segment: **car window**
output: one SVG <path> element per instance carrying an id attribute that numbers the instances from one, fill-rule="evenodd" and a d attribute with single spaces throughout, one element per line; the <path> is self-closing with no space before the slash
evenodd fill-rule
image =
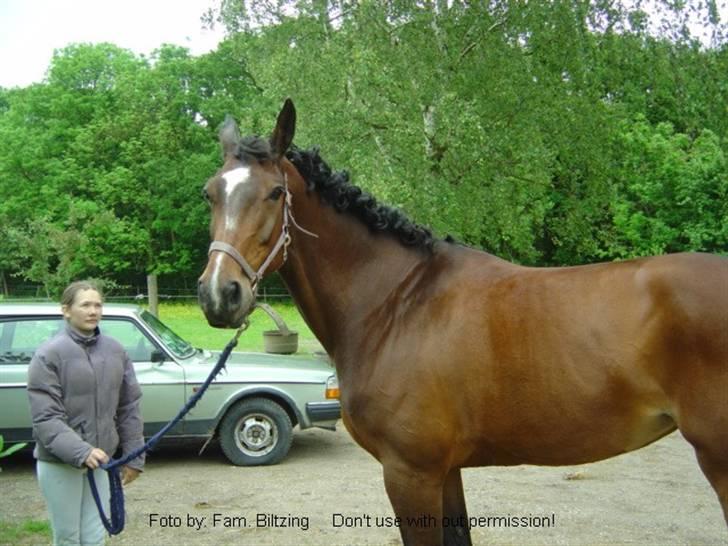
<path id="1" fill-rule="evenodd" d="M 143 311 L 140 315 L 147 325 L 151 327 L 173 353 L 180 358 L 186 358 L 192 356 L 197 351 L 190 344 L 176 334 L 168 327 L 153 315 L 147 311 Z"/>
<path id="2" fill-rule="evenodd" d="M 10 364 L 29 363 L 37 347 L 60 331 L 66 323 L 62 318 L 37 318 L 0 321 L 0 364 Z"/>
<path id="3" fill-rule="evenodd" d="M 127 320 L 111 318 L 104 318 L 100 326 L 100 328 L 104 334 L 113 338 L 119 342 L 127 352 L 133 362 L 149 362 L 152 358 L 152 353 L 157 347 L 134 322 Z"/>

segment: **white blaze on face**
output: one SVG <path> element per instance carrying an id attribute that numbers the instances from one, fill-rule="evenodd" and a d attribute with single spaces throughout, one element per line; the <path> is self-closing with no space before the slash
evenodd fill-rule
<path id="1" fill-rule="evenodd" d="M 236 225 L 237 215 L 237 211 L 235 207 L 231 206 L 233 194 L 238 187 L 248 183 L 250 179 L 250 169 L 247 167 L 239 167 L 225 173 L 222 177 L 224 183 L 222 190 L 225 197 L 226 210 L 225 211 L 225 231 L 234 231 Z M 222 286 L 220 286 L 220 276 L 224 254 L 221 252 L 215 252 L 214 261 L 210 283 L 210 294 L 213 306 L 220 310 L 222 303 Z"/>
<path id="2" fill-rule="evenodd" d="M 222 301 L 221 296 L 221 288 L 219 285 L 219 278 L 223 255 L 221 252 L 216 252 L 213 270 L 210 280 L 210 295 L 214 309 L 215 308 L 220 310 Z"/>
<path id="3" fill-rule="evenodd" d="M 232 195 L 238 186 L 246 184 L 250 181 L 250 169 L 247 167 L 239 167 L 224 174 L 222 177 L 225 183 L 223 190 L 225 195 L 226 203 L 230 204 Z M 225 219 L 225 230 L 230 231 L 235 230 L 236 214 L 238 212 L 228 205 L 226 212 Z"/>

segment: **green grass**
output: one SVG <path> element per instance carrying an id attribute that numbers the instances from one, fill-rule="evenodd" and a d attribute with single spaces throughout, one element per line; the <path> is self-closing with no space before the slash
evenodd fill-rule
<path id="1" fill-rule="evenodd" d="M 52 538 L 52 530 L 48 521 L 30 520 L 31 519 L 16 523 L 12 523 L 0 521 L 0 544 L 16 545 L 46 543 L 50 542 Z"/>
<path id="2" fill-rule="evenodd" d="M 219 329 L 210 327 L 207 322 L 201 309 L 197 303 L 160 303 L 159 310 L 159 318 L 175 332 L 194 346 L 214 350 L 222 350 L 232 337 L 236 330 L 230 329 Z M 291 303 L 278 303 L 270 305 L 281 316 L 290 330 L 299 332 L 299 353 L 310 353 L 322 350 L 320 344 L 303 320 L 295 305 Z M 276 330 L 276 326 L 272 319 L 262 310 L 256 309 L 250 317 L 250 327 L 240 337 L 236 350 L 243 351 L 264 351 L 263 332 L 267 330 Z"/>

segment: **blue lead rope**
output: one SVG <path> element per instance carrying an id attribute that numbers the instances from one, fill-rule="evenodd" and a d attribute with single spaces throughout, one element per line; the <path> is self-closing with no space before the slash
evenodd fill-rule
<path id="1" fill-rule="evenodd" d="M 119 473 L 119 468 L 149 450 L 194 407 L 218 374 L 225 368 L 225 364 L 231 352 L 237 344 L 239 336 L 248 327 L 247 318 L 245 322 L 238 330 L 233 338 L 226 346 L 222 352 L 216 364 L 201 387 L 187 402 L 176 416 L 142 446 L 131 452 L 121 459 L 112 459 L 107 463 L 100 466 L 108 472 L 110 491 L 110 519 L 106 516 L 96 484 L 93 471 L 89 470 L 87 474 L 91 492 L 99 512 L 100 517 L 104 526 L 110 535 L 117 535 L 124 529 L 124 502 L 123 489 Z"/>

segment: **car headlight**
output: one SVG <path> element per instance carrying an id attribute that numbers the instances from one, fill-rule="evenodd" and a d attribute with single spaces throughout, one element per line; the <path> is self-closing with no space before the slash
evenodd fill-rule
<path id="1" fill-rule="evenodd" d="M 332 375 L 326 380 L 326 384 L 325 399 L 340 399 L 340 394 L 339 385 L 337 376 Z"/>

